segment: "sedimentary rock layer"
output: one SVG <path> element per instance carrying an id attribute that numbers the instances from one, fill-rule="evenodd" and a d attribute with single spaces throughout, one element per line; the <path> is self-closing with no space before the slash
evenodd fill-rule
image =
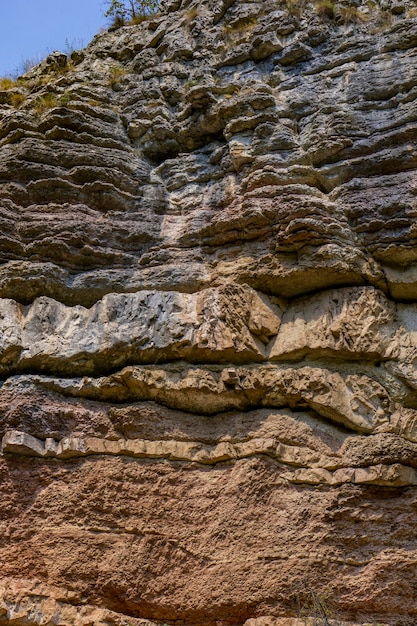
<path id="1" fill-rule="evenodd" d="M 414 626 L 416 619 L 417 353 L 416 140 L 417 132 L 417 12 L 412 2 L 396 0 L 371 2 L 166 0 L 158 14 L 96 36 L 86 50 L 53 54 L 17 82 L 2 83 L 0 94 L 0 485 L 0 623 L 6 625 L 113 626 L 304 626 L 307 618 L 333 625 Z"/>

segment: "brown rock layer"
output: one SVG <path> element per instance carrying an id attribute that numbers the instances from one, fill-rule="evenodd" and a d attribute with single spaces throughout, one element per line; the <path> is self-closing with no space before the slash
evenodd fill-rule
<path id="1" fill-rule="evenodd" d="M 164 0 L 159 15 L 97 36 L 86 49 L 67 57 L 57 52 L 0 94 L 0 487 L 0 624 L 7 626 L 156 626 L 256 626 L 353 625 L 412 626 L 416 623 L 417 387 L 417 250 L 416 246 L 417 12 L 410 0 L 314 2 L 206 0 Z"/>

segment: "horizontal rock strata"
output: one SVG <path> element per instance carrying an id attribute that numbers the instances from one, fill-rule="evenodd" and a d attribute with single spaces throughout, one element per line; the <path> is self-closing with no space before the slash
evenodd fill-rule
<path id="1" fill-rule="evenodd" d="M 313 2 L 208 0 L 163 0 L 158 14 L 96 36 L 86 50 L 52 54 L 25 76 L 0 88 L 0 572 L 0 624 L 7 626 L 303 626 L 312 622 L 334 626 L 414 626 L 416 622 L 417 348 L 416 148 L 417 126 L 417 12 L 411 0 Z"/>

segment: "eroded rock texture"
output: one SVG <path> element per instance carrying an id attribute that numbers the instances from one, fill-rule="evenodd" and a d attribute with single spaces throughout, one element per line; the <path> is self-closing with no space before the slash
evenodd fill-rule
<path id="1" fill-rule="evenodd" d="M 156 17 L 100 35 L 69 59 L 58 52 L 0 94 L 0 423 L 2 436 L 0 534 L 0 624 L 35 626 L 142 626 L 160 624 L 191 626 L 301 626 L 309 615 L 318 624 L 413 626 L 417 621 L 417 150 L 417 12 L 413 2 L 286 2 L 278 0 L 167 0 Z"/>

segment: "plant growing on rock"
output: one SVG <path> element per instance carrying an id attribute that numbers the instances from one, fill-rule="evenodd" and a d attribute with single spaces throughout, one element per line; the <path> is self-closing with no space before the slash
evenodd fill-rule
<path id="1" fill-rule="evenodd" d="M 325 17 L 331 19 L 335 19 L 335 3 L 331 0 L 318 0 L 315 5 L 315 9 L 317 13 L 320 17 Z"/>
<path id="2" fill-rule="evenodd" d="M 316 593 L 312 589 L 306 593 L 306 598 L 304 603 L 299 609 L 298 613 L 299 617 L 304 618 L 305 626 L 331 626 L 334 622 L 329 619 L 333 611 L 326 598 L 326 597 Z"/>
<path id="3" fill-rule="evenodd" d="M 278 0 L 278 6 L 283 9 L 287 10 L 290 15 L 298 16 L 299 17 L 304 9 L 306 5 L 306 0 Z"/>
<path id="4" fill-rule="evenodd" d="M 186 24 L 190 24 L 199 14 L 199 7 L 191 7 L 186 11 L 184 15 Z"/>
<path id="5" fill-rule="evenodd" d="M 367 18 L 366 14 L 362 13 L 355 7 L 342 7 L 339 9 L 339 13 L 340 19 L 346 24 L 353 23 L 366 22 Z"/>
<path id="6" fill-rule="evenodd" d="M 9 77 L 4 77 L 0 78 L 0 89 L 3 90 L 8 90 L 13 88 L 16 86 L 16 82 L 12 79 Z"/>
<path id="7" fill-rule="evenodd" d="M 117 87 L 122 79 L 126 74 L 127 73 L 125 68 L 120 66 L 111 66 L 109 70 L 109 72 L 108 85 L 113 88 Z"/>
<path id="8" fill-rule="evenodd" d="M 9 77 L 0 77 L 0 92 L 6 92 L 2 94 L 1 100 L 2 104 L 5 103 L 15 108 L 20 107 L 26 99 L 26 94 L 22 92 L 23 82 L 25 82 L 20 79 L 14 80 Z"/>
<path id="9" fill-rule="evenodd" d="M 18 108 L 25 102 L 27 97 L 26 95 L 19 92 L 15 92 L 10 95 L 9 99 L 9 103 L 12 107 L 17 108 Z"/>
<path id="10" fill-rule="evenodd" d="M 104 15 L 113 19 L 116 25 L 122 24 L 128 21 L 135 22 L 154 14 L 159 9 L 159 0 L 108 0 L 107 2 L 108 8 Z"/>
<path id="11" fill-rule="evenodd" d="M 40 96 L 34 101 L 32 105 L 37 113 L 41 114 L 48 110 L 56 107 L 68 105 L 72 98 L 70 93 L 64 93 L 60 95 L 53 92 L 49 92 Z"/>

